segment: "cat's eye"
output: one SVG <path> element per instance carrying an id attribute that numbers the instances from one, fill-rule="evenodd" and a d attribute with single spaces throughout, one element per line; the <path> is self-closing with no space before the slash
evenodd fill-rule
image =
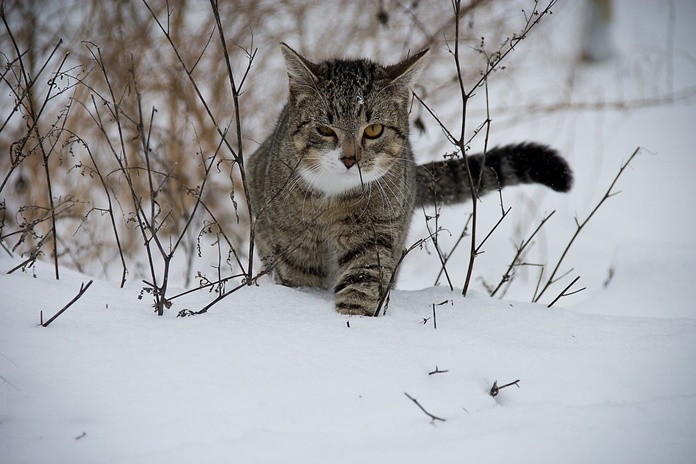
<path id="1" fill-rule="evenodd" d="M 368 126 L 367 126 L 364 131 L 364 136 L 369 139 L 374 139 L 378 138 L 382 135 L 384 128 L 385 127 L 381 124 L 372 124 Z"/>
<path id="2" fill-rule="evenodd" d="M 316 128 L 317 132 L 321 135 L 325 137 L 333 137 L 336 135 L 334 131 L 330 128 L 326 126 L 320 125 L 319 124 Z"/>

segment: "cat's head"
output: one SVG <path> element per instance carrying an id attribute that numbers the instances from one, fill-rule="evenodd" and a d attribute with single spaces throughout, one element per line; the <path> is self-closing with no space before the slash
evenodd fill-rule
<path id="1" fill-rule="evenodd" d="M 289 129 L 295 150 L 299 158 L 298 169 L 304 180 L 317 189 L 329 195 L 337 195 L 380 179 L 398 160 L 403 160 L 404 149 L 408 142 L 409 126 L 408 111 L 411 100 L 411 86 L 415 83 L 427 61 L 427 50 L 422 51 L 394 65 L 386 66 L 367 60 L 331 60 L 313 64 L 283 43 L 281 48 L 285 58 L 290 88 L 289 105 Z M 402 162 L 413 162 L 409 159 Z"/>

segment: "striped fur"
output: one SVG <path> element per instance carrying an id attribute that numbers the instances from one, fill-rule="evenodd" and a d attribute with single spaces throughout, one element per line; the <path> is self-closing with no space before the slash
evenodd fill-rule
<path id="1" fill-rule="evenodd" d="M 571 170 L 566 162 L 555 150 L 543 145 L 532 143 L 515 144 L 489 149 L 485 155 L 479 154 L 468 156 L 467 160 L 474 184 L 478 189 L 479 195 L 505 187 L 521 184 L 540 183 L 560 192 L 570 191 L 573 179 Z M 417 193 L 416 206 L 439 204 L 454 204 L 469 201 L 472 197 L 465 161 L 461 158 L 455 158 L 444 161 L 433 162 L 417 167 L 416 172 Z M 483 161 L 485 168 L 481 176 L 481 165 Z M 479 185 L 479 175 L 481 180 Z"/>
<path id="2" fill-rule="evenodd" d="M 388 291 L 396 265 L 401 255 L 415 206 L 437 203 L 457 203 L 471 198 L 465 166 L 461 158 L 415 166 L 408 137 L 410 90 L 426 61 L 426 50 L 392 66 L 382 66 L 367 60 L 333 60 L 314 64 L 283 44 L 282 48 L 290 83 L 290 96 L 274 131 L 251 158 L 247 169 L 257 248 L 265 266 L 272 269 L 276 279 L 281 285 L 316 287 L 334 290 L 336 311 L 344 314 L 375 315 L 379 304 Z M 523 144 L 490 149 L 485 158 L 481 191 L 522 183 L 541 183 L 560 191 L 569 190 L 572 179 L 568 166 L 554 151 L 541 145 Z M 477 155 L 468 158 L 472 174 L 477 178 L 484 157 Z"/>

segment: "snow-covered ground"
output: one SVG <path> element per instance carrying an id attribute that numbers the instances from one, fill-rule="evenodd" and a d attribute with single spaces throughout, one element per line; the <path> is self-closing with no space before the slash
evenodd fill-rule
<path id="1" fill-rule="evenodd" d="M 236 293 L 201 317 L 175 318 L 176 310 L 156 318 L 136 281 L 122 290 L 113 282 L 96 281 L 78 301 L 46 329 L 38 326 L 41 310 L 45 320 L 68 302 L 90 278 L 64 269 L 56 282 L 49 264 L 41 263 L 26 273 L 4 274 L 20 261 L 3 253 L 0 259 L 0 463 L 176 463 L 281 462 L 692 463 L 696 461 L 696 239 L 695 188 L 696 106 L 693 99 L 653 107 L 646 103 L 629 111 L 577 111 L 533 116 L 509 129 L 494 121 L 492 137 L 498 144 L 529 138 L 550 143 L 566 154 L 577 175 L 574 191 L 563 196 L 532 186 L 510 193 L 509 202 L 518 213 L 498 242 L 490 242 L 477 265 L 477 275 L 487 280 L 499 278 L 513 250 L 509 238 L 518 228 L 523 238 L 547 211 L 558 210 L 538 246 L 549 263 L 556 258 L 574 230 L 573 216 L 586 217 L 636 146 L 645 147 L 616 185 L 622 193 L 608 200 L 582 233 L 567 262 L 588 290 L 560 300 L 553 308 L 527 303 L 537 282 L 534 274 L 522 277 L 505 300 L 491 299 L 478 288 L 467 297 L 421 280 L 437 271 L 437 256 L 424 250 L 410 256 L 384 318 L 344 317 L 333 312 L 331 294 L 280 287 L 267 280 Z M 693 51 L 696 44 L 696 4 L 688 1 L 673 2 L 617 1 L 614 29 L 615 60 L 578 71 L 584 93 L 578 100 L 646 97 L 696 85 Z M 577 22 L 577 7 L 557 11 L 538 33 L 521 44 L 537 65 L 517 85 L 528 100 L 568 83 L 554 71 L 564 64 L 544 61 L 544 49 L 557 36 L 567 43 Z M 443 209 L 442 218 L 450 230 L 461 229 L 469 207 Z M 482 230 L 497 219 L 497 197 L 483 201 Z M 199 308 L 209 300 L 209 295 L 193 294 L 175 308 Z M 466 256 L 452 256 L 453 281 L 461 283 Z M 504 384 L 520 379 L 519 385 L 503 388 L 495 398 L 488 394 L 494 382 Z M 501 93 L 491 106 L 507 106 L 520 96 Z M 660 71 L 671 54 L 673 75 L 666 84 Z M 405 393 L 416 399 L 430 413 L 446 421 L 432 421 Z M 422 236 L 426 226 L 416 221 L 412 237 Z"/>

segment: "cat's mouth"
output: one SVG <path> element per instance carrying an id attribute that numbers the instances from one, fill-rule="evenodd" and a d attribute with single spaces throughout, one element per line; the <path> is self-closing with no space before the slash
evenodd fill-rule
<path id="1" fill-rule="evenodd" d="M 377 180 L 385 174 L 386 170 L 374 165 L 369 166 L 363 161 L 359 161 L 355 158 L 341 157 L 340 150 L 334 150 L 312 160 L 313 162 L 305 164 L 299 171 L 302 178 L 312 187 L 330 196 L 339 195 L 358 188 L 363 188 L 368 184 Z"/>

